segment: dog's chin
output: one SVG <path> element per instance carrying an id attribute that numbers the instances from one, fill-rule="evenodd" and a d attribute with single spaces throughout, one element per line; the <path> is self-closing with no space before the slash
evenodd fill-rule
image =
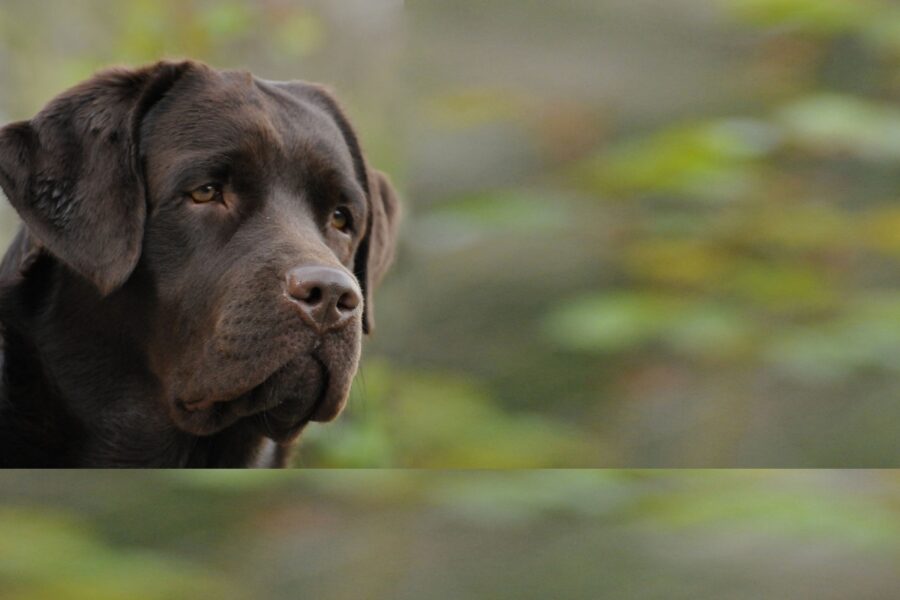
<path id="1" fill-rule="evenodd" d="M 190 434 L 201 436 L 212 435 L 232 426 L 246 426 L 279 443 L 288 443 L 294 440 L 310 421 L 327 422 L 337 417 L 345 406 L 356 367 L 355 363 L 348 369 L 331 369 L 318 356 L 308 356 L 300 360 L 291 361 L 264 377 L 260 383 L 248 391 L 238 394 L 232 399 L 207 404 L 197 403 L 189 405 L 176 400 L 173 405 L 172 416 L 177 427 Z"/>

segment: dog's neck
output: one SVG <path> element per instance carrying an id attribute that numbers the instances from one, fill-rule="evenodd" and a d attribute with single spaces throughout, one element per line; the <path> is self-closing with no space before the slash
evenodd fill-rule
<path id="1" fill-rule="evenodd" d="M 195 467 L 281 466 L 287 458 L 288 449 L 274 446 L 253 428 L 242 427 L 240 422 L 214 435 L 197 437 L 176 429 L 167 416 L 160 387 L 145 365 L 146 360 L 120 341 L 130 333 L 113 330 L 109 339 L 101 337 L 105 312 L 112 308 L 90 303 L 82 296 L 73 304 L 86 309 L 78 315 L 49 310 L 46 298 L 73 293 L 71 275 L 64 273 L 64 268 L 49 257 L 42 257 L 20 278 L 6 278 L 0 292 L 0 455 L 0 466 Z M 55 372 L 48 372 L 49 365 L 59 365 Z M 70 303 L 56 302 L 52 306 L 66 306 Z M 64 345 L 53 341 L 66 340 Z"/>

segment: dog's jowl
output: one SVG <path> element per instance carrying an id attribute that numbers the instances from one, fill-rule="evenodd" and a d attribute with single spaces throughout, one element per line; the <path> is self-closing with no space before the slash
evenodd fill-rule
<path id="1" fill-rule="evenodd" d="M 373 328 L 371 293 L 392 260 L 398 209 L 394 191 L 384 175 L 367 164 L 353 129 L 331 95 L 314 83 L 263 81 L 245 72 L 219 71 L 195 62 L 162 63 L 135 70 L 111 69 L 59 95 L 32 119 L 0 128 L 0 186 L 23 222 L 0 267 L 0 466 L 241 466 L 285 464 L 297 435 L 309 421 L 329 421 L 341 412 L 357 368 L 362 335 Z"/>

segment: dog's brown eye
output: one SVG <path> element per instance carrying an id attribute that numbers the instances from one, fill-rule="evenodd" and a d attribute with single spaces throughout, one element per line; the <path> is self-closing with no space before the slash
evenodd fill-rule
<path id="1" fill-rule="evenodd" d="M 351 223 L 351 217 L 349 211 L 343 207 L 339 207 L 332 212 L 331 221 L 331 226 L 342 232 L 348 231 Z"/>
<path id="2" fill-rule="evenodd" d="M 221 191 L 219 187 L 213 184 L 206 184 L 195 189 L 190 192 L 190 195 L 193 201 L 199 203 L 206 203 L 215 200 L 220 195 Z"/>

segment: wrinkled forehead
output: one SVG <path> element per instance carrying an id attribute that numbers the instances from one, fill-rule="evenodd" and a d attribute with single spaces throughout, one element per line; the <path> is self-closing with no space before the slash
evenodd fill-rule
<path id="1" fill-rule="evenodd" d="M 325 165 L 332 169 L 339 169 L 353 178 L 354 170 L 352 152 L 334 116 L 319 99 L 321 93 L 313 86 L 300 82 L 275 82 L 258 79 L 248 73 L 204 69 L 186 74 L 147 115 L 142 125 L 140 152 L 146 162 L 161 164 L 196 160 L 201 161 L 208 156 L 252 158 L 270 165 L 285 160 L 291 167 Z"/>

